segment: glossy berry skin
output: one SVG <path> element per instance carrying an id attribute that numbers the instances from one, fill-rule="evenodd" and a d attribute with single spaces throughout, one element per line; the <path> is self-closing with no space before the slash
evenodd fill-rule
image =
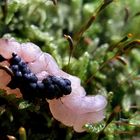
<path id="1" fill-rule="evenodd" d="M 21 59 L 17 54 L 13 53 L 12 52 L 12 56 L 13 56 L 11 60 L 11 63 L 14 64 L 18 64 L 21 60 Z"/>
<path id="2" fill-rule="evenodd" d="M 8 86 L 13 89 L 18 88 L 19 88 L 22 94 L 24 99 L 31 100 L 32 100 L 35 98 L 42 98 L 52 99 L 56 98 L 57 99 L 65 95 L 67 95 L 71 93 L 71 81 L 65 78 L 53 76 L 49 76 L 45 77 L 42 81 L 38 81 L 38 79 L 35 74 L 32 73 L 28 66 L 17 54 L 13 53 L 12 56 L 12 58 L 10 60 L 10 67 L 9 67 L 12 71 L 14 75 L 12 78 L 11 82 L 6 86 Z"/>
<path id="3" fill-rule="evenodd" d="M 67 79 L 69 82 L 66 82 L 66 79 L 65 79 L 61 77 L 51 76 L 49 76 L 42 81 L 43 82 L 47 91 L 48 88 L 48 93 L 50 94 L 46 94 L 50 96 L 48 96 L 48 100 L 50 97 L 50 99 L 57 98 L 55 99 L 62 97 L 63 95 L 67 95 L 71 93 L 71 82 Z"/>

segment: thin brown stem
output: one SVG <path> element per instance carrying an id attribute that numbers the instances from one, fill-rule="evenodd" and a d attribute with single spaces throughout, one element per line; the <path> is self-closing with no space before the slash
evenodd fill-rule
<path id="1" fill-rule="evenodd" d="M 13 72 L 11 70 L 8 66 L 4 66 L 0 64 L 0 69 L 4 70 L 4 71 L 8 73 L 6 74 L 9 74 L 12 78 L 14 76 Z"/>
<path id="2" fill-rule="evenodd" d="M 82 36 L 84 32 L 88 30 L 95 20 L 98 14 L 103 10 L 112 2 L 114 1 L 112 0 L 104 0 L 104 2 L 98 6 L 99 7 L 95 10 L 97 11 L 94 11 L 92 15 L 91 15 L 89 19 L 85 24 L 86 25 L 83 25 L 79 31 L 75 33 L 74 38 L 75 41 L 78 42 L 79 42 L 79 41 Z"/>
<path id="3" fill-rule="evenodd" d="M 64 33 L 64 37 L 68 40 L 69 44 L 70 53 L 69 57 L 68 64 L 69 65 L 72 54 L 73 53 L 74 45 L 73 39 L 70 37 L 72 36 L 66 35 Z"/>

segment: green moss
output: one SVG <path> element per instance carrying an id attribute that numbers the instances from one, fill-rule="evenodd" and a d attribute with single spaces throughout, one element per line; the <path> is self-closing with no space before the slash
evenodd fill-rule
<path id="1" fill-rule="evenodd" d="M 96 138 L 97 139 L 109 140 L 130 139 L 134 136 L 140 136 L 136 133 L 139 131 L 139 115 L 138 115 L 140 103 L 139 104 L 140 94 L 140 85 L 139 78 L 140 72 L 139 65 L 140 67 L 139 47 L 124 51 L 123 48 L 128 44 L 140 38 L 139 31 L 140 18 L 139 15 L 139 6 L 140 0 L 121 0 L 115 1 L 115 0 L 96 16 L 96 18 L 93 23 L 87 28 L 82 28 L 86 24 L 92 15 L 96 14 L 98 8 L 102 2 L 110 2 L 106 0 L 102 1 L 94 0 L 72 0 L 66 1 L 62 0 L 58 1 L 57 5 L 53 5 L 53 1 L 31 0 L 30 1 L 24 0 L 14 0 L 6 1 L 0 1 L 0 37 L 7 36 L 14 37 L 21 42 L 25 42 L 30 41 L 40 46 L 42 50 L 48 52 L 54 57 L 61 68 L 69 73 L 77 76 L 81 79 L 82 83 L 88 94 L 97 94 L 99 93 L 107 96 L 109 102 L 105 114 L 105 123 L 107 123 L 107 119 L 113 111 L 114 107 L 119 104 L 122 108 L 122 110 L 114 116 L 112 120 L 101 134 L 102 129 L 98 126 L 91 125 L 87 127 L 88 133 L 77 134 L 70 128 L 64 126 L 54 120 L 50 113 L 48 105 L 46 102 L 42 101 L 38 104 L 35 102 L 29 103 L 20 99 L 17 99 L 13 96 L 5 96 L 4 91 L 0 91 L 0 139 L 2 134 L 5 135 L 12 135 L 18 138 L 19 137 L 18 130 L 21 126 L 25 127 L 27 134 L 27 139 L 42 140 L 46 139 L 55 140 L 59 139 L 64 140 L 76 140 L 74 139 L 85 140 Z M 73 38 L 74 44 L 73 52 L 69 64 L 68 63 L 70 53 L 69 42 L 64 38 L 64 34 L 69 35 Z M 80 37 L 76 34 L 81 28 L 84 30 L 82 36 Z M 128 37 L 129 33 L 133 33 L 132 37 Z M 122 59 L 116 58 L 118 53 Z M 127 39 L 120 42 L 126 35 Z"/>

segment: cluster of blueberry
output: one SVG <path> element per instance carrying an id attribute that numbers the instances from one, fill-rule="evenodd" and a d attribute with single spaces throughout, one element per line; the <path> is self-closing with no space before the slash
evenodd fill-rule
<path id="1" fill-rule="evenodd" d="M 23 95 L 24 99 L 28 99 L 29 100 L 37 97 L 40 98 L 45 98 L 50 99 L 59 98 L 63 96 L 63 95 L 67 95 L 71 93 L 71 84 L 70 80 L 60 77 L 53 76 L 49 76 L 42 80 L 43 81 L 38 81 L 38 79 L 35 74 L 32 73 L 28 66 L 17 54 L 13 53 L 12 56 L 12 57 L 9 62 L 10 62 L 10 68 L 12 71 L 14 75 L 12 78 L 10 82 L 7 86 L 13 89 L 18 88 L 19 88 L 21 92 Z"/>
<path id="2" fill-rule="evenodd" d="M 70 80 L 64 78 L 60 78 L 55 76 L 49 76 L 42 81 L 42 82 L 44 85 L 47 91 L 47 97 L 48 99 L 59 98 L 63 96 L 63 95 L 67 95 L 71 93 L 71 84 Z"/>

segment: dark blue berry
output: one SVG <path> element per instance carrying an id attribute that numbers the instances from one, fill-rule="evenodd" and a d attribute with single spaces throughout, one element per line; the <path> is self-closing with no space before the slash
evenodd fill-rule
<path id="1" fill-rule="evenodd" d="M 38 89 L 43 89 L 41 90 L 45 89 L 45 87 L 43 83 L 42 82 L 38 82 L 37 85 Z"/>
<path id="2" fill-rule="evenodd" d="M 65 94 L 63 95 L 67 95 L 70 94 L 72 90 L 71 86 L 66 86 L 64 89 L 63 93 Z"/>
<path id="3" fill-rule="evenodd" d="M 15 76 L 19 78 L 20 77 L 22 77 L 22 73 L 20 71 L 16 71 L 18 72 L 15 72 Z"/>
<path id="4" fill-rule="evenodd" d="M 71 81 L 65 78 L 53 76 L 51 75 L 47 77 L 41 81 L 38 81 L 38 79 L 35 74 L 32 73 L 28 66 L 17 54 L 13 53 L 13 56 L 10 61 L 10 67 L 14 74 L 14 76 L 8 86 L 12 88 L 18 87 L 23 95 L 23 96 L 25 99 L 36 98 L 34 97 L 41 98 L 53 99 L 55 98 L 57 99 L 65 95 L 67 95 L 71 93 Z"/>
<path id="5" fill-rule="evenodd" d="M 66 82 L 62 79 L 61 78 L 57 84 L 62 88 L 66 86 Z"/>
<path id="6" fill-rule="evenodd" d="M 50 76 L 51 80 L 55 83 L 60 83 L 58 82 L 62 79 L 61 78 L 54 76 Z"/>
<path id="7" fill-rule="evenodd" d="M 31 73 L 29 75 L 30 78 L 28 79 L 32 82 L 37 82 L 38 80 L 38 79 L 35 74 Z"/>
<path id="8" fill-rule="evenodd" d="M 18 63 L 18 64 L 21 69 L 26 68 L 27 68 L 27 64 L 25 62 L 21 61 Z"/>
<path id="9" fill-rule="evenodd" d="M 49 85 L 48 88 L 48 90 L 53 91 L 55 91 L 55 86 L 53 85 Z"/>
<path id="10" fill-rule="evenodd" d="M 27 67 L 25 67 L 20 70 L 25 74 L 27 73 L 27 74 L 31 73 L 31 70 Z"/>
<path id="11" fill-rule="evenodd" d="M 29 74 L 28 73 L 24 73 L 26 74 L 23 74 L 23 78 L 26 80 L 29 80 L 30 78 Z"/>
<path id="12" fill-rule="evenodd" d="M 66 84 L 67 85 L 71 85 L 71 81 L 68 79 L 64 79 L 64 80 Z"/>
<path id="13" fill-rule="evenodd" d="M 31 88 L 35 90 L 37 87 L 37 83 L 29 83 L 30 88 Z"/>
<path id="14" fill-rule="evenodd" d="M 12 56 L 13 54 L 12 63 L 17 64 L 21 61 L 21 58 L 20 57 L 13 53 Z"/>
<path id="15" fill-rule="evenodd" d="M 29 82 L 34 82 L 34 83 L 38 81 L 38 78 L 34 75 L 36 74 L 31 73 L 27 74 L 29 73 L 24 73 L 26 74 L 23 74 L 24 79 L 28 81 Z"/>
<path id="16" fill-rule="evenodd" d="M 42 84 L 43 82 L 46 87 L 52 84 L 52 81 L 50 77 L 48 77 L 44 79 L 43 78 L 42 82 Z"/>
<path id="17" fill-rule="evenodd" d="M 14 65 L 10 66 L 11 70 L 14 72 L 18 71 L 19 70 L 19 66 L 17 65 Z"/>

